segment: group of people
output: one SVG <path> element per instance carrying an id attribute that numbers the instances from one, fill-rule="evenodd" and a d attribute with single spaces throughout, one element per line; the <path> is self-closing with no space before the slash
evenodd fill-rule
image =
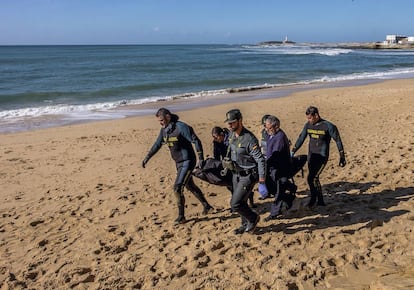
<path id="1" fill-rule="evenodd" d="M 307 120 L 294 146 L 290 150 L 290 141 L 280 126 L 280 120 L 274 115 L 264 115 L 262 119 L 262 128 L 259 141 L 253 133 L 244 127 L 242 114 L 239 109 L 234 109 L 227 112 L 225 121 L 227 128 L 216 127 L 212 128 L 213 148 L 213 157 L 221 161 L 224 171 L 231 171 L 232 175 L 230 210 L 239 214 L 241 218 L 241 225 L 234 230 L 234 234 L 253 233 L 261 217 L 251 208 L 254 187 L 257 182 L 261 200 L 273 196 L 274 197 L 269 216 L 265 218 L 266 222 L 280 216 L 283 201 L 289 209 L 293 202 L 297 188 L 292 179 L 292 159 L 309 135 L 308 166 L 308 182 L 311 194 L 308 207 L 325 206 L 319 177 L 329 158 L 329 145 L 332 138 L 336 142 L 340 157 L 339 165 L 343 167 L 346 163 L 344 150 L 338 129 L 335 125 L 321 117 L 317 108 L 312 106 L 305 111 Z M 204 154 L 201 142 L 191 126 L 179 120 L 178 116 L 165 108 L 160 108 L 155 115 L 160 123 L 161 129 L 157 139 L 142 162 L 143 169 L 152 156 L 157 153 L 164 143 L 168 146 L 177 169 L 177 175 L 174 185 L 174 193 L 177 199 L 178 211 L 178 216 L 174 223 L 179 224 L 186 222 L 184 211 L 185 206 L 184 187 L 194 194 L 203 206 L 203 214 L 208 214 L 213 208 L 208 202 L 200 189 L 193 181 L 192 172 L 196 166 L 202 167 L 204 162 Z M 251 206 L 247 203 L 250 198 Z"/>

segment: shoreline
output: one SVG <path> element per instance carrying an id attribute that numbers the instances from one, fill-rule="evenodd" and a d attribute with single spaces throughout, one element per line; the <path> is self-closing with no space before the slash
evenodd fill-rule
<path id="1" fill-rule="evenodd" d="M 200 107 L 205 107 L 236 102 L 242 102 L 285 97 L 298 92 L 325 88 L 346 87 L 365 85 L 388 81 L 388 79 L 365 79 L 361 80 L 352 80 L 329 82 L 325 83 L 291 84 L 276 86 L 269 85 L 245 87 L 224 90 L 227 94 L 222 94 L 203 96 L 175 98 L 134 105 L 134 104 L 122 106 L 111 110 L 99 112 L 91 113 L 81 118 L 73 118 L 69 116 L 61 115 L 48 115 L 36 117 L 23 118 L 19 121 L 8 122 L 7 120 L 1 121 L 0 135 L 39 130 L 50 128 L 68 126 L 93 122 L 107 121 L 149 115 L 153 114 L 159 107 L 168 106 L 173 110 L 182 111 L 190 110 Z M 411 79 L 409 78 L 395 78 L 398 79 Z"/>
<path id="2" fill-rule="evenodd" d="M 159 106 L 160 100 L 175 100 L 183 109 L 189 107 L 186 103 L 194 103 L 194 107 L 212 104 L 209 99 L 215 100 L 215 104 L 225 101 L 220 100 L 238 101 L 236 96 L 251 96 L 253 100 L 269 89 L 286 94 L 293 87 L 311 88 L 350 85 L 355 85 L 365 82 L 414 77 L 414 68 L 408 66 L 414 55 L 403 51 L 399 52 L 362 51 L 312 46 L 272 48 L 241 44 L 237 45 L 188 45 L 183 47 L 157 46 L 153 48 L 144 47 L 82 48 L 63 49 L 59 48 L 34 49 L 5 49 L 5 57 L 16 60 L 16 68 L 11 70 L 11 76 L 4 75 L 5 89 L 1 94 L 0 125 L 0 132 L 13 132 L 99 120 L 114 119 L 149 114 L 140 104 L 147 102 L 154 102 L 151 108 Z M 165 53 L 174 66 L 153 75 L 151 62 L 156 65 L 159 53 Z M 149 54 L 151 63 L 139 70 L 128 71 L 128 64 L 140 65 L 145 60 L 139 56 Z M 191 57 L 191 64 L 206 60 L 209 64 L 204 70 L 192 65 L 188 67 L 189 71 L 179 69 Z M 120 62 L 104 62 L 99 56 L 103 53 L 112 53 Z M 32 65 L 36 65 L 39 72 L 32 76 L 24 71 Z M 20 86 L 17 80 L 22 76 L 30 76 L 24 86 Z M 48 61 L 36 57 L 49 54 L 57 56 Z M 91 54 L 92 59 L 86 63 L 79 61 Z M 47 72 L 59 67 L 54 78 Z M 85 74 L 70 74 L 78 69 L 85 70 Z M 99 74 L 94 73 L 101 65 L 105 67 Z M 217 60 L 210 62 L 216 54 L 223 56 Z M 27 53 L 27 60 L 23 61 L 19 56 Z M 59 66 L 62 61 L 72 64 L 69 66 Z M 243 76 L 239 76 L 238 69 L 242 69 Z M 312 63 L 322 61 L 318 67 Z M 263 61 L 263 66 L 255 67 Z M 65 74 L 71 77 L 65 80 Z M 43 79 L 40 83 L 36 79 Z"/>
<path id="3" fill-rule="evenodd" d="M 285 134 L 294 142 L 306 121 L 304 112 L 309 105 L 318 106 L 321 116 L 337 125 L 344 143 L 347 165 L 343 168 L 338 167 L 339 156 L 333 141 L 328 163 L 320 178 L 326 206 L 308 210 L 309 191 L 306 176 L 295 176 L 298 192 L 292 208 L 275 221 L 265 222 L 273 200 L 259 200 L 255 189 L 256 210 L 262 217 L 255 234 L 234 235 L 232 231 L 240 225 L 240 218 L 229 211 L 230 194 L 227 189 L 194 179 L 215 210 L 206 216 L 201 214 L 202 207 L 194 196 L 185 190 L 187 223 L 177 226 L 173 224 L 177 211 L 173 190 L 176 168 L 165 145 L 142 169 L 140 163 L 159 134 L 160 126 L 153 114 L 123 119 L 88 123 L 1 135 L 0 150 L 0 182 L 2 202 L 0 206 L 0 288 L 61 289 L 175 289 L 179 288 L 204 289 L 364 289 L 408 289 L 414 285 L 414 271 L 412 265 L 414 258 L 414 187 L 412 182 L 414 153 L 414 78 L 350 87 L 338 87 L 299 91 L 285 97 L 226 103 L 173 112 L 193 127 L 203 145 L 205 157 L 212 152 L 211 127 L 224 125 L 225 112 L 238 107 L 243 115 L 243 124 L 255 134 L 261 127 L 261 118 L 266 112 L 278 116 Z M 296 154 L 307 153 L 305 143 Z"/>

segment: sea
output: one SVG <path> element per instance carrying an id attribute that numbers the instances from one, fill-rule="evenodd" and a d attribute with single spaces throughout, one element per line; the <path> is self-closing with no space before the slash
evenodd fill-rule
<path id="1" fill-rule="evenodd" d="M 297 90 L 319 87 L 347 86 L 391 79 L 414 77 L 414 50 L 347 49 L 336 45 L 312 44 L 253 45 L 107 45 L 85 46 L 81 45 L 39 46 L 0 46 L 0 133 L 10 133 L 98 120 L 115 119 L 156 113 L 154 108 L 164 106 L 166 100 L 174 110 L 182 110 L 215 103 L 233 102 L 239 100 L 279 97 Z"/>

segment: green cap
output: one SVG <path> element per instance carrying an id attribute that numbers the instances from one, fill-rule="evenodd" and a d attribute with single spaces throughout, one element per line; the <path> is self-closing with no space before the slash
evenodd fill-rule
<path id="1" fill-rule="evenodd" d="M 232 109 L 226 113 L 226 120 L 223 122 L 228 123 L 230 123 L 241 119 L 242 117 L 242 115 L 239 109 Z"/>

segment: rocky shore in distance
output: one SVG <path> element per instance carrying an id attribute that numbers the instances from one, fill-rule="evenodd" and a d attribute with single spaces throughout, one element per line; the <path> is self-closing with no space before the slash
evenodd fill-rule
<path id="1" fill-rule="evenodd" d="M 368 42 L 366 43 L 340 43 L 334 46 L 336 46 L 336 47 L 352 49 L 414 49 L 414 43 L 410 44 L 411 43 L 397 44 L 385 44 L 381 42 Z"/>
<path id="2" fill-rule="evenodd" d="M 263 41 L 265 42 L 260 42 L 256 45 L 282 45 L 289 44 L 308 45 L 322 47 L 333 47 L 337 48 L 356 49 L 414 49 L 414 43 L 394 44 L 385 44 L 381 42 L 360 42 L 338 43 L 297 43 L 293 41 Z"/>
<path id="3" fill-rule="evenodd" d="M 259 42 L 258 45 L 276 45 L 291 44 L 295 44 L 296 42 L 288 40 L 284 40 L 286 41 L 269 41 Z"/>

